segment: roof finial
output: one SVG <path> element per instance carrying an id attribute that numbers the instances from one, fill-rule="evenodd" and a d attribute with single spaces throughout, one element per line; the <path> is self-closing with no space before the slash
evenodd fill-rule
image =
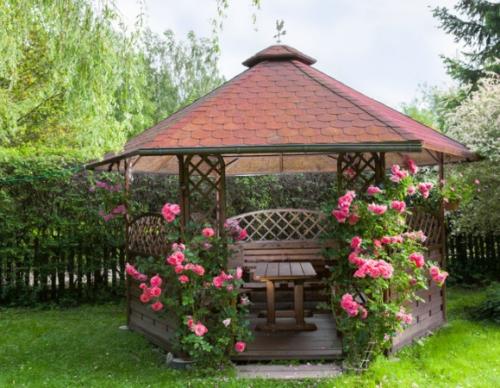
<path id="1" fill-rule="evenodd" d="M 281 37 L 285 35 L 286 35 L 286 31 L 284 28 L 284 22 L 283 18 L 282 20 L 277 19 L 276 22 L 276 34 L 272 37 L 276 39 L 276 43 L 281 43 Z"/>

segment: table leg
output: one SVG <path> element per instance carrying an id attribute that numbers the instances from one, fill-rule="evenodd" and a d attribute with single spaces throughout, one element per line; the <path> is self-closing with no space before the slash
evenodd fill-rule
<path id="1" fill-rule="evenodd" d="M 275 324 L 276 320 L 275 303 L 275 291 L 274 282 L 267 279 L 266 284 L 267 306 L 267 322 L 270 326 L 271 325 Z"/>
<path id="2" fill-rule="evenodd" d="M 304 287 L 302 281 L 294 281 L 294 305 L 296 324 L 300 326 L 305 326 L 304 313 Z"/>

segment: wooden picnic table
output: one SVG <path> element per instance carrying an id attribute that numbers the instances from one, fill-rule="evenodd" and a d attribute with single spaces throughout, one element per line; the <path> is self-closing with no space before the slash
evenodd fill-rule
<path id="1" fill-rule="evenodd" d="M 267 323 L 257 325 L 257 330 L 270 331 L 312 331 L 317 329 L 316 325 L 310 323 L 306 323 L 304 319 L 304 281 L 316 277 L 316 272 L 310 262 L 262 262 L 257 264 L 254 275 L 255 279 L 266 283 L 267 311 Z M 279 281 L 292 281 L 294 284 L 294 308 L 295 324 L 276 323 L 275 294 L 275 282 Z"/>

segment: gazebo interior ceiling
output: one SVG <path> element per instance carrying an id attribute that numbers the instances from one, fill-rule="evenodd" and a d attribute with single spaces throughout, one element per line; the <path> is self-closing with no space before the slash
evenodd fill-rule
<path id="1" fill-rule="evenodd" d="M 386 165 L 401 163 L 408 154 L 420 165 L 438 164 L 441 153 L 445 162 L 472 160 L 476 158 L 465 146 L 385 105 L 360 93 L 312 67 L 314 59 L 288 46 L 276 45 L 261 51 L 244 62 L 248 69 L 205 96 L 128 141 L 122 153 L 106 156 L 104 160 L 89 164 L 89 168 L 122 168 L 121 160 L 129 158 L 134 171 L 177 174 L 179 170 L 177 155 L 202 154 L 221 154 L 224 158 L 226 175 L 239 175 L 311 172 L 335 172 L 337 167 L 336 159 L 340 153 L 360 152 L 364 153 L 385 152 Z"/>

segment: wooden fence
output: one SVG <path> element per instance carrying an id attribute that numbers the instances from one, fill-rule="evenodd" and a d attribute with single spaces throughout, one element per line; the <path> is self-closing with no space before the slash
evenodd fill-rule
<path id="1" fill-rule="evenodd" d="M 122 246 L 115 246 L 113 240 L 101 235 L 90 235 L 76 243 L 71 239 L 67 239 L 53 231 L 49 235 L 42 233 L 37 237 L 19 239 L 18 243 L 24 247 L 25 255 L 12 257 L 4 250 L 0 258 L 0 304 L 33 304 L 33 302 L 44 302 L 70 299 L 74 302 L 95 301 L 124 295 L 125 289 L 124 269 L 125 261 L 125 251 Z M 500 236 L 489 235 L 485 236 L 460 234 L 448 236 L 448 270 L 458 282 L 474 282 L 483 278 L 500 279 Z"/>
<path id="2" fill-rule="evenodd" d="M 447 253 L 448 270 L 457 281 L 461 281 L 467 283 L 475 282 L 484 278 L 491 279 L 500 279 L 500 236 L 491 234 L 485 235 L 457 234 L 448 236 L 447 248 L 448 254 Z"/>
<path id="3" fill-rule="evenodd" d="M 23 236 L 16 241 L 18 245 L 14 255 L 10 256 L 4 247 L 0 256 L 0 304 L 6 305 L 10 304 L 23 305 L 34 304 L 39 302 L 60 301 L 69 303 L 88 302 L 100 300 L 107 300 L 115 296 L 120 296 L 124 295 L 125 285 L 124 269 L 125 263 L 125 251 L 122 246 L 114 246 L 112 240 L 100 235 L 89 235 L 76 241 L 70 236 L 60 236 L 54 231 L 37 231 L 37 233 L 29 233 L 29 237 Z M 19 245 L 25 249 L 19 250 Z"/>

